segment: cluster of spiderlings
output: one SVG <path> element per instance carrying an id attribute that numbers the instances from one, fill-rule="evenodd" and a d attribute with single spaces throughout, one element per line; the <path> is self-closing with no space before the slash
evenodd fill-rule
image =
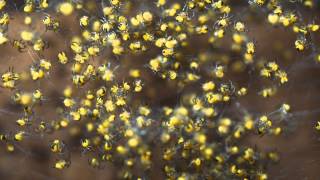
<path id="1" fill-rule="evenodd" d="M 262 22 L 267 22 L 276 28 L 280 26 L 291 29 L 297 36 L 292 48 L 300 52 L 309 53 L 315 60 L 320 62 L 320 55 L 314 44 L 314 35 L 320 28 L 316 23 L 303 21 L 303 15 L 298 13 L 294 8 L 314 8 L 315 2 L 311 0 L 300 1 L 254 0 L 236 2 L 225 0 L 188 0 L 184 1 L 160 0 L 151 1 L 125 0 L 103 0 L 99 1 L 73 0 L 58 1 L 42 0 L 25 0 L 23 5 L 18 9 L 23 16 L 23 22 L 17 36 L 11 35 L 15 28 L 10 26 L 11 15 L 8 6 L 13 6 L 10 1 L 0 0 L 0 46 L 13 46 L 18 52 L 28 54 L 33 58 L 26 69 L 16 72 L 11 67 L 1 75 L 2 79 L 1 87 L 11 92 L 11 101 L 21 108 L 20 117 L 15 120 L 19 129 L 14 132 L 3 132 L 1 139 L 9 152 L 15 151 L 15 144 L 31 139 L 35 136 L 51 136 L 48 148 L 56 159 L 52 167 L 61 170 L 73 165 L 71 159 L 72 153 L 68 141 L 55 134 L 67 130 L 69 135 L 78 139 L 77 147 L 88 160 L 89 165 L 101 169 L 107 164 L 115 166 L 119 177 L 131 179 L 149 179 L 153 171 L 160 171 L 167 179 L 208 179 L 212 177 L 220 179 L 268 179 L 267 168 L 270 162 L 276 162 L 279 158 L 276 152 L 262 152 L 249 145 L 242 143 L 249 136 L 280 135 L 285 128 L 280 126 L 290 113 L 290 105 L 283 103 L 279 109 L 271 112 L 252 113 L 240 104 L 240 100 L 252 95 L 260 95 L 264 98 L 275 95 L 278 89 L 284 88 L 289 80 L 287 72 L 275 61 L 265 61 L 263 57 L 257 57 L 257 42 L 249 36 L 248 17 L 240 18 L 241 12 L 236 3 L 242 3 L 248 13 L 255 13 L 263 17 Z M 57 115 L 56 119 L 44 120 L 39 109 L 53 99 L 46 91 L 44 84 L 50 84 L 60 96 L 55 106 L 45 111 L 51 111 Z M 174 91 L 173 103 L 163 105 L 155 100 L 161 92 L 153 90 L 153 80 L 164 83 L 163 91 Z M 263 83 L 257 90 L 237 81 L 231 77 L 249 73 Z M 66 44 L 65 49 L 52 50 L 47 34 L 61 38 Z M 64 87 L 54 85 L 53 75 L 64 81 Z M 67 20 L 76 22 L 76 26 L 68 29 Z M 47 52 L 54 53 L 55 58 L 46 58 Z M 25 88 L 24 84 L 32 84 L 32 88 Z M 65 73 L 62 77 L 58 77 L 61 70 Z M 315 129 L 320 129 L 319 121 Z"/>

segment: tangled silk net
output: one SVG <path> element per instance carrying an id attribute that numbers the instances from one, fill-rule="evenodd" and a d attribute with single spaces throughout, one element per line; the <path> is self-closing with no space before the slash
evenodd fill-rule
<path id="1" fill-rule="evenodd" d="M 319 115 L 320 66 L 319 31 L 319 1 L 312 0 L 127 0 L 0 0 L 0 70 L 1 74 L 0 109 L 0 179 L 175 179 L 182 180 L 205 179 L 231 179 L 254 180 L 279 179 L 317 179 L 320 166 L 319 132 L 320 128 Z"/>

